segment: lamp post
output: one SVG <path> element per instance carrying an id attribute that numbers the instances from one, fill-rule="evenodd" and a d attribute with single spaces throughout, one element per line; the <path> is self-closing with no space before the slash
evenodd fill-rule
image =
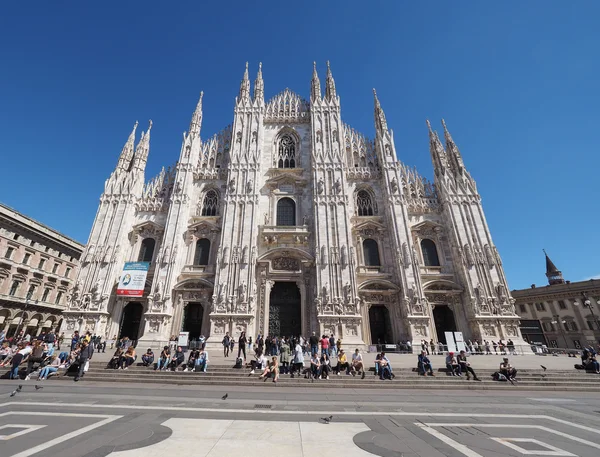
<path id="1" fill-rule="evenodd" d="M 587 295 L 586 292 L 582 292 L 582 305 L 589 310 L 596 325 L 596 329 L 600 331 L 600 324 L 594 312 L 594 307 L 591 301 Z M 574 301 L 575 305 L 576 305 L 580 304 L 576 301 L 575 302 Z M 600 300 L 596 303 L 600 304 Z"/>
<path id="2" fill-rule="evenodd" d="M 553 316 L 554 320 L 550 322 L 554 325 L 555 323 L 560 328 L 565 344 L 565 349 L 568 349 L 568 345 L 566 336 L 564 330 L 563 326 L 560 324 L 565 324 L 567 320 L 562 320 L 558 314 Z"/>
<path id="3" fill-rule="evenodd" d="M 26 295 L 25 305 L 22 312 L 21 318 L 18 324 L 17 328 L 15 332 L 15 338 L 18 338 L 21 325 L 24 319 L 25 313 L 29 306 L 31 299 L 32 292 L 28 292 L 27 297 Z M 39 300 L 35 299 L 35 304 L 37 304 Z"/>

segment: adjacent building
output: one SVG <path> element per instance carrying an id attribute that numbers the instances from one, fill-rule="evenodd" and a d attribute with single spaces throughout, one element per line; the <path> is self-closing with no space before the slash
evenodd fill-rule
<path id="1" fill-rule="evenodd" d="M 549 284 L 541 287 L 533 285 L 529 289 L 513 290 L 512 295 L 516 301 L 516 309 L 521 319 L 521 331 L 524 339 L 534 344 L 544 344 L 550 347 L 561 348 L 580 349 L 584 346 L 591 345 L 596 348 L 600 343 L 600 315 L 598 308 L 600 301 L 600 280 L 593 279 L 586 281 L 575 282 L 565 281 L 561 272 L 546 254 L 546 274 Z"/>
<path id="2" fill-rule="evenodd" d="M 0 203 L 0 330 L 4 330 L 9 337 L 19 329 L 23 329 L 32 335 L 37 335 L 50 329 L 56 330 L 60 328 L 62 313 L 66 305 L 68 292 L 72 287 L 78 273 L 79 259 L 85 246 L 44 225 Z"/>
<path id="3" fill-rule="evenodd" d="M 144 174 L 150 147 L 151 123 L 136 145 L 136 128 L 132 131 L 105 186 L 75 286 L 70 292 L 62 330 L 91 331 L 107 337 L 125 336 L 155 345 L 165 343 L 170 336 L 186 330 L 192 339 L 205 335 L 210 344 L 219 344 L 227 331 L 236 337 L 241 333 L 283 335 L 335 334 L 351 345 L 404 341 L 445 340 L 445 331 L 461 331 L 467 339 L 510 339 L 521 344 L 519 325 L 498 251 L 493 242 L 475 182 L 466 168 L 458 147 L 443 122 L 444 143 L 427 123 L 435 179 L 433 184 L 398 159 L 408 151 L 397 148 L 378 97 L 374 94 L 375 139 L 370 139 L 343 122 L 340 98 L 328 63 L 324 96 L 315 64 L 308 100 L 288 89 L 265 101 L 263 75 L 260 65 L 252 92 L 247 66 L 234 104 L 233 123 L 212 137 L 200 138 L 203 115 L 201 94 L 174 165 L 147 181 Z M 149 269 L 143 297 L 134 298 L 118 295 L 115 290 L 126 261 L 149 262 Z"/>

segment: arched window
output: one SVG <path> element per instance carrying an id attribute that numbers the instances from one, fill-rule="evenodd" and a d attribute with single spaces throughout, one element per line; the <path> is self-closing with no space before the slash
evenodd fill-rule
<path id="1" fill-rule="evenodd" d="M 379 253 L 378 244 L 376 240 L 370 239 L 365 239 L 363 242 L 363 247 L 364 261 L 366 266 L 379 266 L 381 265 Z"/>
<path id="2" fill-rule="evenodd" d="M 281 198 L 277 203 L 277 211 L 276 226 L 296 226 L 296 206 L 294 200 L 287 198 Z"/>
<path id="3" fill-rule="evenodd" d="M 152 238 L 145 238 L 142 242 L 139 254 L 138 261 L 143 262 L 152 262 L 153 254 L 155 246 L 155 240 Z"/>
<path id="4" fill-rule="evenodd" d="M 290 135 L 284 135 L 279 139 L 278 150 L 278 168 L 295 168 L 296 163 L 295 156 L 295 143 L 293 139 Z"/>
<path id="5" fill-rule="evenodd" d="M 440 264 L 436 246 L 434 242 L 430 239 L 423 239 L 421 242 L 421 248 L 423 257 L 424 265 L 427 266 L 440 266 Z"/>
<path id="6" fill-rule="evenodd" d="M 368 192 L 364 190 L 360 190 L 357 194 L 357 198 L 356 203 L 358 216 L 374 216 L 374 208 L 371 196 Z"/>
<path id="7" fill-rule="evenodd" d="M 217 216 L 218 214 L 219 200 L 217 192 L 213 190 L 209 190 L 205 195 L 203 201 L 201 215 L 204 216 Z"/>
<path id="8" fill-rule="evenodd" d="M 210 240 L 205 238 L 201 238 L 196 243 L 196 247 L 194 259 L 194 265 L 208 265 L 210 249 Z"/>

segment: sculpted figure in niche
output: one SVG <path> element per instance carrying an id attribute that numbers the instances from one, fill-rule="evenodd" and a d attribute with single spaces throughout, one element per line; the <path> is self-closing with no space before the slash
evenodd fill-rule
<path id="1" fill-rule="evenodd" d="M 253 187 L 253 180 L 251 179 L 247 182 L 246 187 L 246 193 L 248 193 L 248 194 L 252 193 Z"/>
<path id="2" fill-rule="evenodd" d="M 264 213 L 264 225 L 269 225 L 269 215 L 268 213 Z"/>
<path id="3" fill-rule="evenodd" d="M 346 302 L 350 303 L 351 301 L 351 287 L 349 282 L 345 282 L 347 283 L 344 286 L 344 293 L 346 300 Z"/>
<path id="4" fill-rule="evenodd" d="M 235 193 L 236 183 L 236 182 L 235 178 L 232 178 L 229 182 L 229 192 L 231 193 Z"/>
<path id="5" fill-rule="evenodd" d="M 337 195 L 338 194 L 341 192 L 341 182 L 340 178 L 337 178 L 335 182 L 333 188 L 334 186 L 334 191 Z"/>
<path id="6" fill-rule="evenodd" d="M 317 189 L 318 193 L 321 194 L 324 192 L 324 181 L 322 177 L 321 177 L 318 182 Z"/>

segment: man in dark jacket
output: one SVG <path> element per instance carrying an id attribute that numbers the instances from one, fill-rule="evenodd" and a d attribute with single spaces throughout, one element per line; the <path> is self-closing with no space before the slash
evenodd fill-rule
<path id="1" fill-rule="evenodd" d="M 82 339 L 81 345 L 81 349 L 78 360 L 79 364 L 79 370 L 77 375 L 75 376 L 74 381 L 79 381 L 84 375 L 85 366 L 87 362 L 91 359 L 94 352 L 93 345 L 84 339 Z"/>

